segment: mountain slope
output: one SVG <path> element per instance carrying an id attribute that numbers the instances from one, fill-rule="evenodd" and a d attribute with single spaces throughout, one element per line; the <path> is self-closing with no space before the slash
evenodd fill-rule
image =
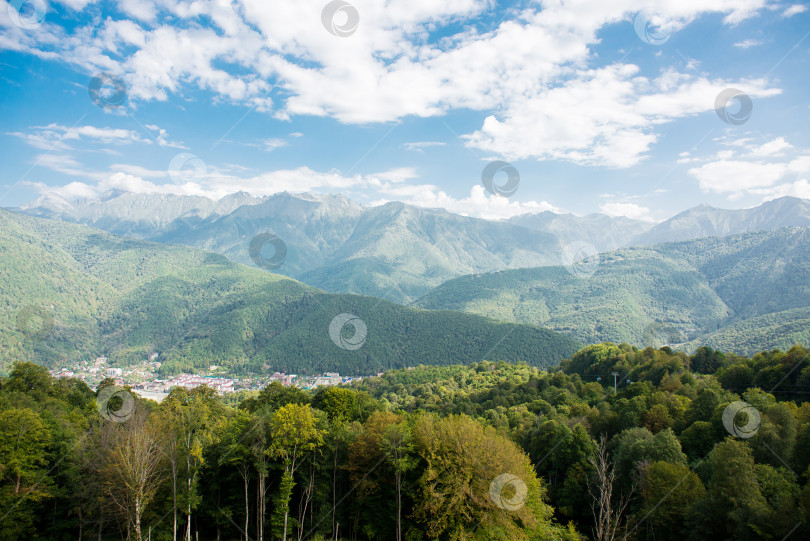
<path id="1" fill-rule="evenodd" d="M 602 252 L 612 250 L 630 245 L 634 237 L 652 228 L 654 224 L 624 217 L 610 217 L 604 214 L 590 214 L 582 217 L 569 214 L 558 214 L 547 211 L 540 213 L 517 216 L 510 219 L 509 223 L 527 228 L 545 232 L 556 236 L 565 244 L 581 241 L 585 241 L 594 246 L 597 251 Z"/>
<path id="2" fill-rule="evenodd" d="M 442 210 L 426 209 L 395 202 L 367 209 L 338 194 L 330 196 L 282 193 L 260 199 L 241 192 L 214 202 L 203 197 L 129 193 L 112 191 L 95 200 L 71 202 L 49 194 L 21 209 L 28 214 L 86 224 L 117 234 L 169 244 L 181 244 L 222 254 L 231 260 L 255 267 L 248 250 L 252 239 L 260 233 L 271 233 L 281 238 L 286 246 L 286 259 L 274 271 L 328 291 L 367 294 L 402 303 L 411 302 L 447 280 L 464 275 L 560 264 L 566 247 L 574 243 L 591 245 L 598 251 L 649 244 L 772 229 L 785 225 L 810 226 L 810 201 L 787 197 L 771 201 L 753 209 L 725 210 L 703 206 L 694 208 L 653 227 L 649 223 L 601 214 L 578 216 L 547 212 L 517 216 L 506 222 L 495 222 L 456 215 Z"/>
<path id="3" fill-rule="evenodd" d="M 778 199 L 766 202 L 761 205 L 750 209 L 730 210 L 719 209 L 704 205 L 693 208 L 677 215 L 634 237 L 629 245 L 643 245 L 694 239 L 713 236 L 726 236 L 740 233 L 774 229 L 791 226 L 810 227 L 810 201 L 793 197 L 783 197 Z"/>
<path id="4" fill-rule="evenodd" d="M 580 218 L 567 216 L 545 230 L 503 222 L 494 222 L 457 215 L 441 210 L 419 208 L 395 202 L 367 209 L 341 196 L 321 196 L 283 193 L 262 199 L 237 194 L 226 204 L 201 198 L 112 192 L 95 201 L 69 202 L 55 196 L 45 196 L 20 209 L 28 214 L 86 224 L 118 234 L 169 244 L 182 244 L 223 254 L 233 261 L 255 266 L 249 255 L 249 244 L 258 233 L 271 232 L 284 241 L 288 252 L 283 265 L 273 270 L 329 291 L 369 294 L 400 302 L 410 302 L 448 279 L 467 274 L 557 263 L 567 239 L 612 230 L 608 244 L 612 247 L 623 228 L 628 228 L 625 219 L 613 219 L 606 216 Z M 613 220 L 623 225 L 611 227 Z"/>
<path id="5" fill-rule="evenodd" d="M 779 230 L 619 250 L 601 255 L 601 262 L 592 278 L 580 278 L 559 267 L 545 267 L 458 278 L 442 285 L 415 303 L 422 308 L 462 310 L 504 320 L 543 325 L 587 343 L 606 341 L 627 342 L 642 345 L 660 345 L 664 342 L 683 342 L 702 343 L 705 336 L 727 327 L 729 335 L 719 334 L 717 340 L 730 350 L 744 353 L 770 348 L 777 333 L 763 331 L 762 339 L 735 345 L 725 339 L 744 328 L 753 334 L 757 321 L 771 327 L 774 319 L 752 320 L 783 311 L 810 307 L 810 228 L 784 228 Z M 789 337 L 804 335 L 784 334 Z"/>
<path id="6" fill-rule="evenodd" d="M 151 352 L 158 352 L 166 370 L 185 370 L 219 364 L 241 373 L 280 370 L 306 373 L 326 370 L 365 374 L 388 368 L 424 364 L 466 363 L 482 359 L 524 361 L 546 367 L 573 353 L 579 345 L 570 338 L 536 327 L 495 322 L 475 315 L 412 309 L 370 297 L 325 293 L 285 277 L 230 262 L 223 256 L 192 249 L 121 238 L 87 227 L 0 211 L 0 250 L 4 263 L 0 269 L 0 345 L 4 370 L 12 360 L 27 359 L 54 366 L 65 360 L 88 359 L 104 354 L 119 363 L 142 359 Z M 364 346 L 355 350 L 339 348 L 330 336 L 329 325 L 341 313 L 355 313 L 368 326 Z"/>

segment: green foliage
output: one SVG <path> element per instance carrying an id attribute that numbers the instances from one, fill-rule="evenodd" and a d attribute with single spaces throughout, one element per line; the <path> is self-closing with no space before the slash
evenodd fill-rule
<path id="1" fill-rule="evenodd" d="M 793 395 L 757 388 L 723 389 L 722 376 L 733 366 L 749 366 L 756 377 L 784 379 L 784 386 L 801 370 L 807 353 L 801 348 L 761 353 L 750 359 L 703 350 L 695 355 L 726 360 L 715 374 L 690 373 L 693 358 L 667 348 L 639 350 L 628 345 L 603 344 L 577 352 L 555 372 L 524 364 L 488 362 L 394 370 L 356 384 L 305 391 L 274 384 L 252 396 L 220 398 L 209 388 L 176 389 L 160 405 L 136 398 L 136 415 L 122 424 L 101 418 L 91 389 L 76 380 L 55 380 L 36 364 L 18 363 L 0 383 L 0 504 L 11 511 L 1 518 L 0 539 L 61 539 L 118 537 L 129 528 L 133 539 L 140 519 L 143 538 L 151 527 L 152 539 L 171 539 L 176 510 L 181 539 L 191 523 L 192 537 L 229 539 L 266 537 L 360 539 L 579 539 L 593 530 L 594 456 L 600 436 L 605 435 L 611 463 L 615 464 L 614 500 L 627 495 L 628 539 L 777 539 L 808 536 L 810 405 L 796 387 L 786 387 Z M 728 404 L 741 400 L 748 402 L 761 415 L 761 423 L 750 439 L 731 436 L 722 419 Z M 596 376 L 617 366 L 625 366 L 633 375 L 617 382 L 596 382 Z"/>
<path id="2" fill-rule="evenodd" d="M 633 527 L 648 539 L 671 540 L 682 540 L 688 533 L 685 523 L 689 510 L 705 497 L 705 488 L 699 477 L 685 465 L 663 461 L 655 461 L 642 468 L 640 481 L 642 502 L 639 514 L 644 519 Z"/>
<path id="3" fill-rule="evenodd" d="M 441 419 L 431 415 L 419 417 L 414 428 L 414 441 L 417 453 L 427 465 L 419 481 L 420 501 L 414 512 L 417 521 L 425 525 L 426 532 L 430 538 L 530 539 L 533 532 L 548 530 L 552 509 L 545 502 L 545 488 L 537 478 L 528 458 L 514 443 L 499 435 L 490 427 L 483 426 L 467 416 L 453 416 Z M 495 493 L 497 500 L 493 499 L 491 485 L 500 475 L 507 475 L 516 484 L 511 486 L 511 492 L 506 493 L 507 486 Z"/>
<path id="4" fill-rule="evenodd" d="M 312 406 L 326 413 L 330 421 L 337 422 L 357 421 L 364 422 L 372 412 L 379 408 L 378 404 L 365 392 L 341 387 L 322 387 L 314 396 L 312 400 Z"/>
<path id="5" fill-rule="evenodd" d="M 5 359 L 28 360 L 51 367 L 105 355 L 118 366 L 145 359 L 152 352 L 159 353 L 164 375 L 204 369 L 215 363 L 238 375 L 284 371 L 303 375 L 332 371 L 360 375 L 373 374 L 383 370 L 420 364 L 452 364 L 487 358 L 550 366 L 575 351 L 580 344 L 565 336 L 537 327 L 502 323 L 467 314 L 418 310 L 370 297 L 327 294 L 290 279 L 187 248 L 123 239 L 85 227 L 35 218 L 0 210 L 0 249 L 7 263 L 0 271 L 0 348 L 9 355 L 0 360 L 0 371 L 9 369 Z M 367 324 L 368 336 L 360 350 L 338 348 L 328 334 L 330 322 L 341 313 L 354 313 Z M 38 331 L 33 321 L 19 321 L 17 316 L 42 312 L 52 319 L 52 326 Z"/>
<path id="6" fill-rule="evenodd" d="M 763 350 L 810 343 L 810 230 L 803 228 L 784 228 L 776 230 L 623 249 L 603 254 L 596 273 L 586 280 L 579 279 L 561 267 L 545 267 L 511 270 L 491 274 L 465 276 L 448 281 L 421 298 L 416 305 L 430 309 L 454 309 L 507 321 L 540 325 L 569 335 L 585 344 L 609 341 L 658 348 L 665 344 L 677 345 L 687 351 L 703 346 L 750 355 Z M 711 373 L 723 360 L 700 356 L 696 371 Z"/>

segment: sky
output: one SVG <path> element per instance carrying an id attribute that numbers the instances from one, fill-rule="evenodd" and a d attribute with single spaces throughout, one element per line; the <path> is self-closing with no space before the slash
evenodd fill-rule
<path id="1" fill-rule="evenodd" d="M 280 192 L 341 193 L 366 206 L 396 201 L 494 220 L 548 210 L 581 214 L 596 212 L 657 222 L 701 203 L 723 208 L 747 208 L 784 195 L 810 197 L 810 10 L 806 4 L 768 0 L 662 0 L 557 0 L 502 2 L 483 0 L 193 0 L 0 0 L 0 207 L 18 207 L 49 191 L 70 199 L 97 196 L 110 189 L 219 197 L 242 190 L 261 197 Z"/>

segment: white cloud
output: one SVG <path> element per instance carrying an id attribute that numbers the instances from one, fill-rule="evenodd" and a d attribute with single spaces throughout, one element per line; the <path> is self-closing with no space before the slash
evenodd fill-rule
<path id="1" fill-rule="evenodd" d="M 428 141 L 423 141 L 421 142 L 413 142 L 405 143 L 402 148 L 409 151 L 415 151 L 421 153 L 423 152 L 425 148 L 440 147 L 446 146 L 446 142 Z"/>
<path id="2" fill-rule="evenodd" d="M 267 152 L 271 152 L 277 149 L 288 145 L 288 142 L 282 139 L 273 138 L 263 140 L 263 147 Z"/>
<path id="3" fill-rule="evenodd" d="M 37 166 L 45 167 L 70 176 L 86 176 L 86 172 L 81 169 L 81 164 L 68 155 L 50 153 L 37 155 L 34 160 L 34 164 Z"/>
<path id="4" fill-rule="evenodd" d="M 148 125 L 147 128 L 153 131 L 157 131 L 158 135 L 155 141 L 159 146 L 164 147 L 182 149 L 189 149 L 185 146 L 180 142 L 169 141 L 167 131 L 164 129 L 154 125 Z"/>
<path id="5" fill-rule="evenodd" d="M 785 10 L 782 15 L 786 18 L 792 17 L 792 16 L 797 14 L 804 13 L 808 9 L 806 5 L 798 4 L 794 4 Z"/>
<path id="6" fill-rule="evenodd" d="M 169 176 L 167 170 L 150 170 L 136 165 L 114 164 L 108 172 L 89 172 L 69 156 L 41 155 L 38 165 L 69 175 L 83 178 L 86 182 L 72 182 L 66 186 L 50 187 L 40 183 L 28 183 L 40 193 L 52 192 L 65 197 L 94 197 L 112 188 L 138 193 L 155 193 L 185 195 L 197 195 L 218 199 L 232 193 L 243 191 L 259 197 L 286 191 L 294 193 L 309 192 L 324 193 L 337 192 L 353 194 L 354 199 L 374 205 L 394 200 L 425 208 L 441 208 L 461 215 L 491 219 L 505 219 L 521 214 L 560 210 L 547 202 L 527 201 L 523 202 L 487 193 L 483 186 L 476 185 L 471 188 L 469 196 L 458 199 L 433 185 L 408 183 L 418 176 L 412 168 L 399 168 L 372 174 L 345 176 L 337 172 L 321 172 L 305 167 L 267 172 L 250 177 L 237 177 L 208 166 L 205 178 L 179 185 L 167 181 Z M 96 180 L 95 184 L 89 184 L 88 180 Z"/>
<path id="7" fill-rule="evenodd" d="M 65 185 L 55 187 L 53 186 L 48 186 L 43 183 L 37 182 L 24 181 L 20 184 L 26 185 L 31 187 L 40 193 L 52 193 L 69 200 L 83 198 L 92 198 L 98 195 L 95 187 L 81 182 L 72 182 Z"/>
<path id="8" fill-rule="evenodd" d="M 656 221 L 652 218 L 650 209 L 634 203 L 620 202 L 608 202 L 600 205 L 600 210 L 605 214 L 612 217 L 622 216 L 634 219 L 652 222 Z"/>
<path id="9" fill-rule="evenodd" d="M 785 164 L 734 160 L 721 160 L 708 163 L 696 168 L 690 169 L 689 174 L 695 177 L 699 182 L 700 187 L 704 192 L 729 193 L 738 196 L 753 189 L 773 186 L 785 173 L 787 168 Z"/>
<path id="10" fill-rule="evenodd" d="M 722 137 L 715 140 L 724 146 L 734 146 L 737 150 L 722 150 L 707 159 L 693 159 L 689 161 L 704 161 L 703 165 L 689 169 L 689 174 L 698 180 L 699 186 L 704 192 L 727 194 L 731 200 L 747 194 L 763 195 L 769 198 L 779 197 L 783 195 L 798 195 L 804 185 L 800 182 L 810 178 L 810 155 L 807 150 L 797 149 L 782 136 L 760 144 L 758 140 L 751 137 L 727 140 Z"/>
<path id="11" fill-rule="evenodd" d="M 770 190 L 762 192 L 766 194 L 765 201 L 787 196 L 796 197 L 806 199 L 810 199 L 810 181 L 803 179 L 791 183 L 787 183 L 777 186 Z"/>
<path id="12" fill-rule="evenodd" d="M 146 22 L 152 22 L 156 19 L 157 13 L 156 6 L 149 0 L 119 0 L 119 8 L 126 14 L 139 20 Z"/>
<path id="13" fill-rule="evenodd" d="M 748 94 L 755 97 L 777 95 L 779 90 L 767 88 L 763 79 L 735 82 L 712 81 L 668 71 L 652 81 L 638 75 L 637 66 L 613 65 L 597 70 L 591 70 L 535 97 L 514 102 L 500 120 L 494 114 L 486 119 L 482 129 L 466 137 L 468 145 L 505 156 L 509 160 L 530 158 L 566 160 L 581 164 L 624 168 L 637 164 L 657 139 L 652 129 L 657 125 L 682 117 L 713 111 L 716 95 L 729 86 L 745 87 Z"/>
<path id="14" fill-rule="evenodd" d="M 469 196 L 460 199 L 453 197 L 437 187 L 432 185 L 409 186 L 398 187 L 384 187 L 378 192 L 389 197 L 374 201 L 372 205 L 382 204 L 393 199 L 412 205 L 427 208 L 439 208 L 461 215 L 493 220 L 501 220 L 529 213 L 537 213 L 545 211 L 561 212 L 548 202 L 527 201 L 523 202 L 487 193 L 483 186 L 476 185 L 471 188 Z"/>
<path id="15" fill-rule="evenodd" d="M 619 64 L 597 69 L 588 69 L 601 28 L 618 23 L 628 25 L 639 8 L 654 7 L 676 32 L 706 12 L 724 15 L 724 24 L 732 25 L 755 15 L 769 4 L 768 0 L 692 0 L 649 2 L 630 0 L 543 0 L 527 9 L 517 9 L 494 29 L 476 30 L 475 18 L 493 8 L 491 0 L 389 0 L 353 0 L 361 19 L 358 29 L 349 39 L 334 36 L 321 26 L 321 2 L 242 0 L 237 3 L 208 0 L 181 3 L 121 0 L 118 9 L 136 20 L 122 21 L 110 17 L 68 30 L 49 24 L 26 34 L 0 18 L 7 35 L 0 34 L 0 47 L 62 60 L 92 74 L 102 71 L 123 74 L 131 103 L 183 95 L 187 87 L 209 90 L 219 100 L 242 104 L 284 118 L 299 115 L 329 116 L 345 123 L 388 122 L 408 116 L 432 117 L 462 108 L 489 113 L 482 127 L 467 136 L 468 144 L 506 156 L 564 160 L 608 167 L 627 167 L 637 163 L 657 140 L 656 125 L 711 110 L 718 89 L 746 81 L 710 81 L 691 75 L 667 73 L 652 81 L 639 76 L 636 66 Z M 745 91 L 764 97 L 777 93 L 764 81 L 750 83 Z M 436 41 L 430 37 L 451 24 L 463 29 Z M 83 5 L 87 0 L 63 0 L 74 6 Z"/>
<path id="16" fill-rule="evenodd" d="M 751 154 L 752 156 L 761 157 L 768 156 L 783 155 L 785 151 L 794 147 L 786 141 L 784 137 L 780 137 L 752 149 Z"/>
<path id="17" fill-rule="evenodd" d="M 66 6 L 70 8 L 75 11 L 79 11 L 83 9 L 88 5 L 96 2 L 99 0 L 56 0 L 57 2 Z"/>
<path id="18" fill-rule="evenodd" d="M 740 42 L 734 43 L 734 46 L 739 48 L 746 49 L 755 46 L 761 45 L 764 43 L 760 40 L 750 39 L 746 39 Z"/>
<path id="19" fill-rule="evenodd" d="M 6 134 L 19 137 L 35 148 L 54 151 L 64 151 L 73 149 L 69 143 L 83 141 L 110 145 L 121 145 L 135 143 L 152 144 L 153 140 L 148 137 L 144 137 L 136 131 L 118 128 L 100 127 L 87 125 L 81 126 L 66 126 L 53 123 L 46 126 L 32 126 L 28 132 L 10 132 Z M 159 132 L 154 142 L 163 147 L 186 148 L 180 143 L 168 141 L 168 135 L 165 130 L 150 124 L 147 129 Z"/>

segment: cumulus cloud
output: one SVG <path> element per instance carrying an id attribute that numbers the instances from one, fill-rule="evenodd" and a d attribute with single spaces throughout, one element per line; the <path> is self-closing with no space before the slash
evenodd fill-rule
<path id="1" fill-rule="evenodd" d="M 354 0 L 361 21 L 356 32 L 347 39 L 330 34 L 321 23 L 322 4 L 292 0 L 269 2 L 264 0 L 172 2 L 147 0 L 119 0 L 118 9 L 132 20 L 121 21 L 112 16 L 70 29 L 48 24 L 27 33 L 11 25 L 1 8 L 0 48 L 22 51 L 50 59 L 60 59 L 93 75 L 101 70 L 119 74 L 127 81 L 129 101 L 167 100 L 171 96 L 183 96 L 188 87 L 209 91 L 219 100 L 242 104 L 284 119 L 297 115 L 328 116 L 344 123 L 392 122 L 407 117 L 433 117 L 464 108 L 488 113 L 482 126 L 465 137 L 468 145 L 513 158 L 560 159 L 588 165 L 626 168 L 639 162 L 658 139 L 656 125 L 711 110 L 716 91 L 732 84 L 762 97 L 776 94 L 766 81 L 714 81 L 673 71 L 651 80 L 640 76 L 636 66 L 622 63 L 596 69 L 589 67 L 600 30 L 611 24 L 628 24 L 639 9 L 653 8 L 674 32 L 706 13 L 722 14 L 726 25 L 738 24 L 769 6 L 768 0 L 719 0 L 709 3 L 698 0 L 639 2 L 635 0 L 546 0 L 513 11 L 494 28 L 478 29 L 479 16 L 491 15 L 491 0 L 389 0 Z M 452 29 L 448 36 L 431 39 L 440 29 Z M 63 0 L 72 6 L 83 6 L 88 0 Z"/>
<path id="2" fill-rule="evenodd" d="M 558 208 L 545 201 L 531 201 L 523 202 L 487 193 L 483 186 L 476 185 L 471 188 L 468 196 L 463 198 L 456 198 L 435 186 L 431 185 L 410 186 L 398 187 L 382 187 L 378 192 L 389 197 L 373 201 L 372 205 L 382 204 L 388 202 L 392 199 L 416 206 L 427 208 L 439 208 L 461 215 L 493 220 L 501 220 L 529 213 L 537 213 L 545 211 L 561 212 Z"/>
<path id="3" fill-rule="evenodd" d="M 786 168 L 784 164 L 777 163 L 731 160 L 721 160 L 708 163 L 698 167 L 690 169 L 689 173 L 697 179 L 702 190 L 707 192 L 724 193 L 730 193 L 736 195 L 741 195 L 745 192 L 753 189 L 771 186 L 785 174 Z"/>
<path id="4" fill-rule="evenodd" d="M 787 142 L 784 137 L 780 137 L 756 147 L 751 150 L 751 155 L 759 157 L 764 156 L 770 156 L 783 155 L 785 150 L 793 148 L 793 145 Z"/>
<path id="5" fill-rule="evenodd" d="M 810 175 L 810 154 L 805 150 L 795 148 L 783 137 L 779 137 L 758 145 L 752 138 L 737 139 L 724 143 L 741 149 L 738 153 L 730 150 L 720 152 L 700 166 L 689 169 L 689 174 L 698 180 L 700 188 L 706 192 L 728 194 L 732 199 L 748 194 L 757 194 L 771 198 L 785 195 L 802 193 L 804 183 Z"/>
<path id="6" fill-rule="evenodd" d="M 605 214 L 612 217 L 616 217 L 621 216 L 633 219 L 651 222 L 656 221 L 652 218 L 650 209 L 634 203 L 622 202 L 609 202 L 600 205 L 600 210 Z"/>

